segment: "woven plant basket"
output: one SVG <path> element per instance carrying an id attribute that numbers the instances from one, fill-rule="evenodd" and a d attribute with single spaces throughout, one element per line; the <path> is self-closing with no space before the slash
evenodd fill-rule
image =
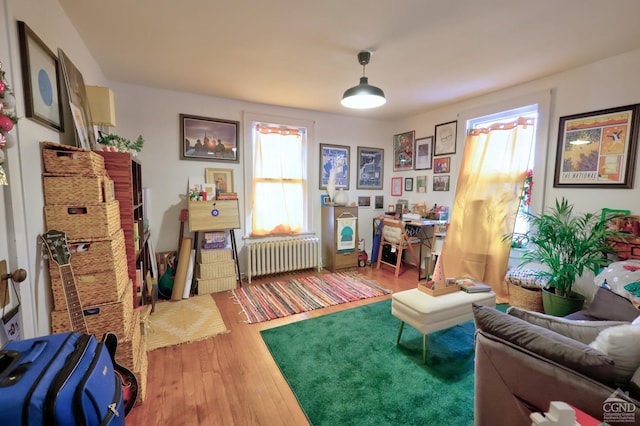
<path id="1" fill-rule="evenodd" d="M 542 301 L 542 289 L 539 287 L 525 287 L 517 285 L 508 282 L 509 296 L 509 305 L 535 312 L 544 312 Z"/>

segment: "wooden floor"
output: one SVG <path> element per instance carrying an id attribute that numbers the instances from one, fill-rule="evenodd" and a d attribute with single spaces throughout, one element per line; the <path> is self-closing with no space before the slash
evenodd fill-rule
<path id="1" fill-rule="evenodd" d="M 390 295 L 321 309 L 276 320 L 248 325 L 239 305 L 233 302 L 228 291 L 212 295 L 230 332 L 203 341 L 150 351 L 146 399 L 144 403 L 134 408 L 126 419 L 126 425 L 296 425 L 309 425 L 307 420 L 295 397 L 272 358 L 259 333 L 262 330 L 390 298 Z M 373 279 L 384 287 L 395 292 L 415 287 L 417 283 L 417 270 L 411 267 L 395 279 L 392 269 L 358 268 L 359 272 Z M 281 280 L 288 277 L 276 277 L 268 281 Z"/>

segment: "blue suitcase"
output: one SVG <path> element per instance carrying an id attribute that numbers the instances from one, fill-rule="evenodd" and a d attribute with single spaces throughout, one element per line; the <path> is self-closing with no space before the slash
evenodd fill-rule
<path id="1" fill-rule="evenodd" d="M 0 425 L 6 426 L 21 425 L 124 425 L 124 411 L 120 376 L 115 374 L 112 360 L 104 340 L 100 342 L 92 335 L 69 332 L 20 341 L 10 342 L 0 352 Z"/>

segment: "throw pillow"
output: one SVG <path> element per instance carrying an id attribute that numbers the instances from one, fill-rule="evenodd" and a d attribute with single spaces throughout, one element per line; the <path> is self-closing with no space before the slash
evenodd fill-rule
<path id="1" fill-rule="evenodd" d="M 640 315 L 640 311 L 627 299 L 601 286 L 597 291 L 593 301 L 587 308 L 587 313 L 592 317 L 600 320 L 621 321 L 631 322 Z"/>
<path id="2" fill-rule="evenodd" d="M 612 263 L 601 271 L 594 279 L 594 283 L 597 287 L 601 287 L 605 281 L 611 290 L 615 293 L 632 301 L 636 306 L 640 305 L 640 297 L 634 295 L 624 288 L 628 284 L 640 281 L 640 260 L 626 260 Z"/>
<path id="3" fill-rule="evenodd" d="M 624 325 L 629 323 L 624 321 L 595 321 L 573 320 L 530 311 L 515 307 L 511 307 L 506 311 L 509 315 L 514 316 L 528 322 L 556 332 L 568 337 L 579 341 L 583 343 L 588 344 L 594 341 L 601 331 L 616 325 Z"/>
<path id="4" fill-rule="evenodd" d="M 614 360 L 614 380 L 616 385 L 622 387 L 626 387 L 633 375 L 640 365 L 640 326 L 631 324 L 611 327 L 600 332 L 598 336 L 589 346 L 606 354 Z"/>

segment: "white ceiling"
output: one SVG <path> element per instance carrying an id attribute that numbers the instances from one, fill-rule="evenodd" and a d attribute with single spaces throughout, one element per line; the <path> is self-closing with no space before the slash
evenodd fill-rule
<path id="1" fill-rule="evenodd" d="M 540 0 L 534 1 L 512 0 L 228 0 L 58 0 L 109 80 L 114 81 L 261 103 L 382 119 L 394 119 L 518 84 L 621 53 L 640 48 L 640 0 Z M 363 71 L 357 60 L 359 50 L 374 51 L 366 72 L 370 84 L 383 88 L 388 103 L 376 110 L 354 111 L 340 106 L 341 93 L 358 83 Z"/>

